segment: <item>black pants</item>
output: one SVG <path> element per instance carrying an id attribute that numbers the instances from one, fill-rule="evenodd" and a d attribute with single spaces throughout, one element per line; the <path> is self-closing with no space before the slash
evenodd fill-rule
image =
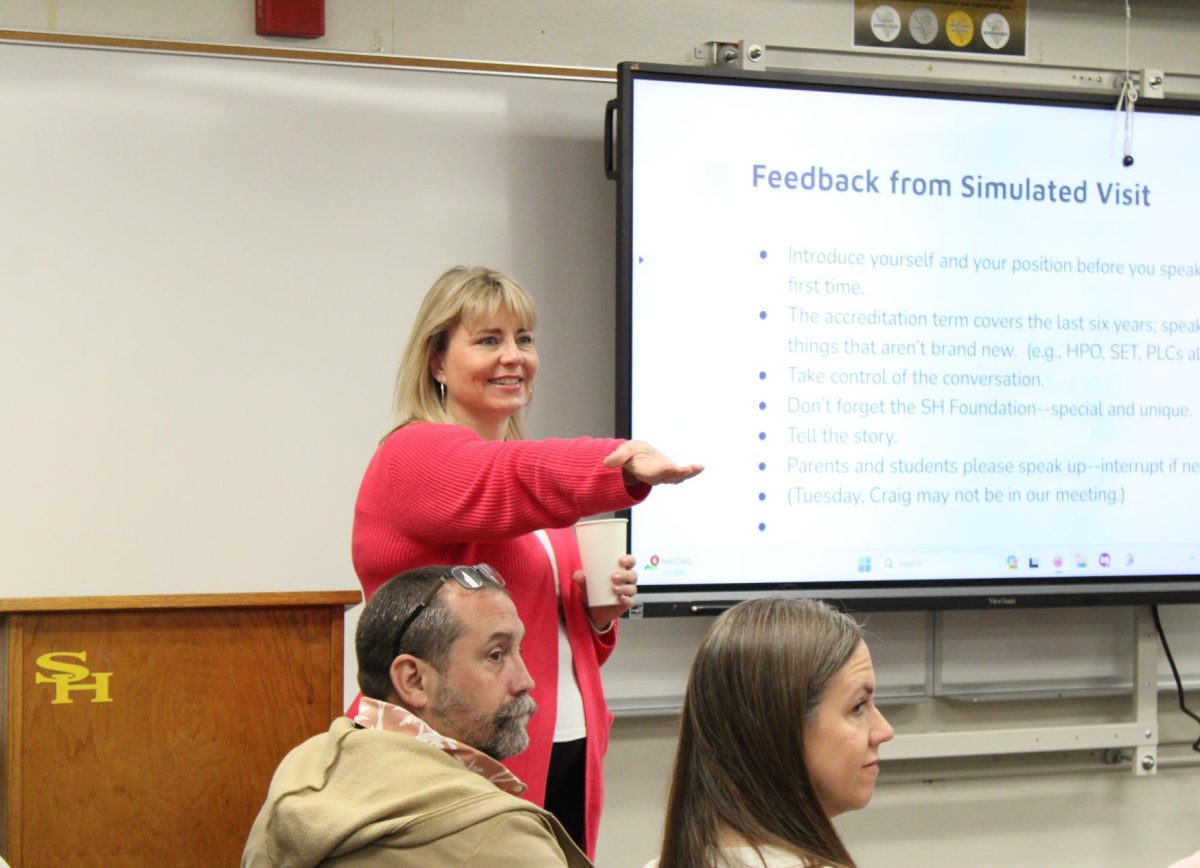
<path id="1" fill-rule="evenodd" d="M 545 808 L 557 818 L 581 850 L 585 850 L 585 818 L 586 742 L 586 738 L 571 741 L 554 743 L 549 766 L 546 791 Z"/>

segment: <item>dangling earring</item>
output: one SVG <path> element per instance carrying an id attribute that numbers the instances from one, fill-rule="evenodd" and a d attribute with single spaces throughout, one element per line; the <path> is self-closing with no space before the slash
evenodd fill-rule
<path id="1" fill-rule="evenodd" d="M 444 381 L 437 381 L 437 386 L 439 398 L 440 403 L 444 405 L 445 401 L 445 390 L 446 392 Z"/>

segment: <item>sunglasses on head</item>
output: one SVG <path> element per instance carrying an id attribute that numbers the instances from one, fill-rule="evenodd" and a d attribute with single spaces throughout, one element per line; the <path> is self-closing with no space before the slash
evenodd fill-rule
<path id="1" fill-rule="evenodd" d="M 400 654 L 401 644 L 405 634 L 416 619 L 429 605 L 447 581 L 453 581 L 466 590 L 477 590 L 490 583 L 499 587 L 506 586 L 503 577 L 492 567 L 484 562 L 474 565 L 459 565 L 450 567 L 428 591 L 401 625 L 395 641 L 393 658 Z"/>

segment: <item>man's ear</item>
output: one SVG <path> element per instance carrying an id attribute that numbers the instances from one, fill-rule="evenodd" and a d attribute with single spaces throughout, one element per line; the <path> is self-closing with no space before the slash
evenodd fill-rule
<path id="1" fill-rule="evenodd" d="M 394 659 L 390 668 L 390 676 L 393 690 L 404 706 L 414 710 L 422 709 L 429 705 L 432 697 L 434 684 L 434 669 L 427 662 L 408 654 L 401 654 Z"/>

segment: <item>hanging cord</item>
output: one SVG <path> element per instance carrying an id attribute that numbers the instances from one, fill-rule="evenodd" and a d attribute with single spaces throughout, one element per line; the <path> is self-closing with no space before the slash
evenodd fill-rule
<path id="1" fill-rule="evenodd" d="M 1179 705 L 1182 712 L 1200 724 L 1200 716 L 1188 709 L 1185 703 L 1185 696 L 1180 675 L 1173 657 L 1161 623 L 1157 604 L 1153 605 L 1151 609 L 1154 622 L 1162 646 L 1174 677 Z M 1200 752 L 1200 737 L 1191 745 L 1194 751 Z"/>
<path id="2" fill-rule="evenodd" d="M 1127 168 L 1134 164 L 1132 153 L 1134 110 L 1138 95 L 1138 90 L 1133 80 L 1130 67 L 1130 51 L 1131 13 L 1130 0 L 1125 0 L 1126 21 L 1125 26 L 1125 71 L 1116 108 L 1118 123 L 1123 110 L 1124 114 L 1124 135 L 1122 164 Z M 1114 123 L 1114 139 L 1116 127 Z"/>

